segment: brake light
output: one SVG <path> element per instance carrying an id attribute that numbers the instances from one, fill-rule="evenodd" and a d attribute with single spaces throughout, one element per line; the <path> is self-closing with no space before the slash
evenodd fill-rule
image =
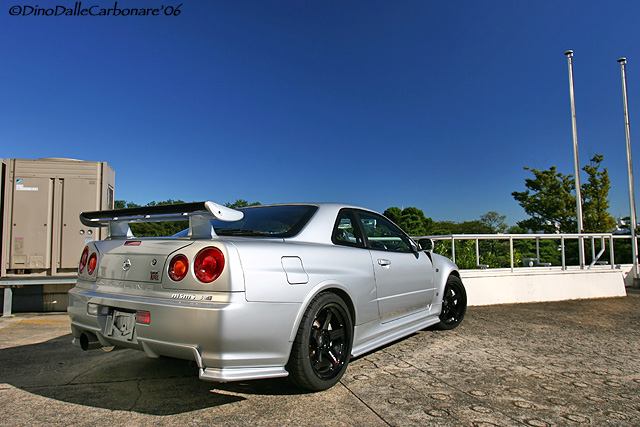
<path id="1" fill-rule="evenodd" d="M 198 280 L 204 283 L 210 283 L 217 279 L 221 274 L 224 268 L 225 260 L 223 253 L 217 248 L 211 246 L 200 251 L 196 256 L 194 263 L 194 271 Z"/>
<path id="2" fill-rule="evenodd" d="M 94 251 L 94 253 L 92 253 L 89 259 L 87 269 L 87 274 L 92 275 L 97 265 L 97 255 Z"/>
<path id="3" fill-rule="evenodd" d="M 87 264 L 88 260 L 89 248 L 85 247 L 82 253 L 80 261 L 78 270 L 79 274 L 83 272 Z"/>
<path id="4" fill-rule="evenodd" d="M 136 321 L 137 323 L 146 324 L 150 324 L 150 312 L 142 311 L 138 311 L 136 314 Z"/>
<path id="5" fill-rule="evenodd" d="M 170 278 L 174 281 L 179 281 L 183 279 L 186 275 L 188 271 L 189 263 L 187 257 L 184 255 L 180 254 L 173 257 L 169 265 L 169 269 L 168 273 Z"/>

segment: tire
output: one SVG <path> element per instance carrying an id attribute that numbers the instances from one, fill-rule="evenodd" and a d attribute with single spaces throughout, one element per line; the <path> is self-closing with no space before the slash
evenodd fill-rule
<path id="1" fill-rule="evenodd" d="M 289 360 L 286 367 L 292 382 L 300 388 L 316 391 L 328 389 L 337 383 L 344 373 L 350 360 L 353 336 L 353 325 L 350 313 L 344 301 L 338 295 L 328 292 L 324 292 L 319 294 L 312 300 L 303 317 L 293 345 Z"/>
<path id="2" fill-rule="evenodd" d="M 452 274 L 448 279 L 443 294 L 442 310 L 440 316 L 440 322 L 434 326 L 436 329 L 445 330 L 455 329 L 462 321 L 465 315 L 467 306 L 467 294 L 460 278 Z"/>

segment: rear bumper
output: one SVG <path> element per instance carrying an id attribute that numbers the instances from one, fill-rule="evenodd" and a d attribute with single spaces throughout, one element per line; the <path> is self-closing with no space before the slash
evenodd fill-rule
<path id="1" fill-rule="evenodd" d="M 144 351 L 150 357 L 168 356 L 195 361 L 198 365 L 200 378 L 204 380 L 231 381 L 288 376 L 284 367 L 288 359 L 292 344 L 289 340 L 301 304 L 295 303 L 247 303 L 243 292 L 216 294 L 211 301 L 189 301 L 105 293 L 77 287 L 69 291 L 68 313 L 70 317 L 74 344 L 80 347 L 80 337 L 97 339 L 96 347 L 105 346 L 117 346 Z M 135 313 L 142 311 L 150 313 L 150 324 L 136 323 L 132 331 L 123 336 L 120 332 L 113 333 L 113 312 L 129 314 L 135 318 Z M 89 315 L 86 306 L 90 303 L 99 306 L 99 315 Z"/>

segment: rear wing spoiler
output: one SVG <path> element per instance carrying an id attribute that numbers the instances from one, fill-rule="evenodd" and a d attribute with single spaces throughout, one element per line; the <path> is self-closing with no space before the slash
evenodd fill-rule
<path id="1" fill-rule="evenodd" d="M 85 226 L 94 227 L 108 227 L 110 238 L 125 238 L 134 237 L 128 224 L 138 222 L 181 221 L 189 221 L 188 237 L 198 237 L 213 238 L 217 236 L 210 220 L 215 219 L 231 222 L 241 220 L 244 216 L 243 212 L 220 205 L 210 201 L 200 202 L 119 209 L 85 212 L 80 212 L 80 220 Z"/>

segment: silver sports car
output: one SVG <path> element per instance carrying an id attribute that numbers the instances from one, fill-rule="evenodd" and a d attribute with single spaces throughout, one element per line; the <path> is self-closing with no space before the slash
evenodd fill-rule
<path id="1" fill-rule="evenodd" d="M 150 357 L 168 356 L 196 361 L 201 380 L 230 381 L 289 376 L 298 387 L 314 390 L 328 389 L 340 380 L 351 357 L 357 356 L 427 327 L 451 330 L 461 322 L 466 312 L 466 293 L 454 262 L 431 252 L 433 242 L 427 238 L 416 242 L 384 216 L 360 207 L 329 203 L 264 205 L 235 210 L 210 202 L 193 203 L 81 213 L 81 220 L 86 226 L 108 227 L 108 239 L 89 243 L 84 249 L 79 264 L 77 286 L 70 291 L 68 308 L 74 344 L 84 350 L 115 346 L 142 350 Z M 172 237 L 138 238 L 131 233 L 130 222 L 188 220 L 188 228 Z"/>

